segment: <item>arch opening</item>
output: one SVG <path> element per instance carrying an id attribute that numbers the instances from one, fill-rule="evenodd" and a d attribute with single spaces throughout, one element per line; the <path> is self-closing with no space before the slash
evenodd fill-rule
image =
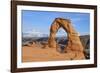
<path id="1" fill-rule="evenodd" d="M 57 47 L 56 48 L 58 52 L 63 53 L 65 48 L 68 44 L 68 40 L 66 31 L 61 27 L 60 27 L 57 32 L 56 35 L 56 39 Z"/>

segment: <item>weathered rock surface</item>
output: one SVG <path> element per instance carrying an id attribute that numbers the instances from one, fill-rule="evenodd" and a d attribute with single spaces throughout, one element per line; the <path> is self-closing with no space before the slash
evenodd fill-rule
<path id="1" fill-rule="evenodd" d="M 48 46 L 53 49 L 57 50 L 57 44 L 55 40 L 56 34 L 59 29 L 59 28 L 63 28 L 66 32 L 68 35 L 67 36 L 69 37 L 65 37 L 68 39 L 68 43 L 66 42 L 67 43 L 65 49 L 64 47 L 64 52 L 69 53 L 67 52 L 72 52 L 72 51 L 76 53 L 76 57 L 73 59 L 84 59 L 85 57 L 83 52 L 84 52 L 83 46 L 80 40 L 78 33 L 77 33 L 72 25 L 70 20 L 61 18 L 56 18 L 54 22 L 52 24 L 50 30 L 50 36 L 48 40 Z"/>

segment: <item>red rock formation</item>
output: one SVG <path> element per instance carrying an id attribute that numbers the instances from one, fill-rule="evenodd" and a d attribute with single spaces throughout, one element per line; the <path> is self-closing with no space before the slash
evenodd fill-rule
<path id="1" fill-rule="evenodd" d="M 57 46 L 57 44 L 55 40 L 56 34 L 60 27 L 61 28 L 62 27 L 66 32 L 68 35 L 67 34 L 68 38 L 67 36 L 68 41 L 68 45 L 67 43 L 66 46 L 64 50 L 66 52 L 71 52 L 73 51 L 79 54 L 75 54 L 78 56 L 74 58 L 79 59 L 83 59 L 84 57 L 84 55 L 83 50 L 84 52 L 82 44 L 78 35 L 78 33 L 77 33 L 72 25 L 70 20 L 61 18 L 56 18 L 52 24 L 50 30 L 50 36 L 48 40 L 48 45 L 51 49 L 52 48 L 56 50 Z"/>

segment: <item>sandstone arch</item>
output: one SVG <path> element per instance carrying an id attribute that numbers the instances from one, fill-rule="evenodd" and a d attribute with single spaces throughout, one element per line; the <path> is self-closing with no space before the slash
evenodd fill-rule
<path id="1" fill-rule="evenodd" d="M 64 50 L 66 52 L 75 51 L 81 53 L 83 55 L 82 58 L 84 58 L 84 54 L 83 52 L 84 50 L 81 42 L 77 32 L 76 31 L 72 25 L 70 20 L 61 18 L 56 18 L 52 24 L 50 30 L 50 35 L 48 41 L 48 46 L 51 48 L 56 49 L 57 48 L 57 44 L 55 40 L 56 34 L 60 27 L 61 28 L 62 27 L 65 31 L 67 34 L 68 44 L 66 44 L 66 46 Z"/>

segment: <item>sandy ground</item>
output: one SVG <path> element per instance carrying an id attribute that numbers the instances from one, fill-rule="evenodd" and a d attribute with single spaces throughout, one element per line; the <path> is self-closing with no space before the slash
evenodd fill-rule
<path id="1" fill-rule="evenodd" d="M 74 52 L 65 53 L 61 53 L 59 52 L 54 48 L 43 48 L 43 46 L 39 44 L 36 45 L 35 43 L 35 45 L 25 46 L 22 47 L 22 62 L 33 62 L 37 61 L 35 62 L 44 61 L 53 61 L 66 60 L 71 60 L 76 56 Z"/>

